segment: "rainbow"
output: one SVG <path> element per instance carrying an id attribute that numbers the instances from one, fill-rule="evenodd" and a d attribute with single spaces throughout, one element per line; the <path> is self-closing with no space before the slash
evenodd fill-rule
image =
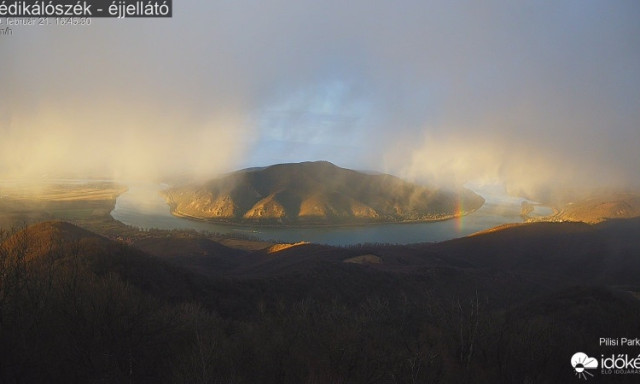
<path id="1" fill-rule="evenodd" d="M 461 233 L 463 229 L 464 221 L 464 212 L 463 199 L 461 194 L 458 194 L 458 199 L 457 197 L 456 205 L 454 211 L 455 228 L 456 232 Z"/>

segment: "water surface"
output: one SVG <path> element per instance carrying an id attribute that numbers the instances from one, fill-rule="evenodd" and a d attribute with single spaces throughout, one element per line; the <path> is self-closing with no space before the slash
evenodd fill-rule
<path id="1" fill-rule="evenodd" d="M 111 213 L 113 218 L 126 224 L 143 229 L 190 229 L 221 233 L 241 233 L 250 235 L 263 240 L 274 240 L 284 242 L 294 242 L 305 241 L 333 245 L 349 245 L 361 243 L 380 243 L 403 244 L 442 241 L 460 237 L 508 223 L 519 223 L 523 221 L 521 215 L 521 203 L 527 199 L 509 196 L 498 186 L 478 187 L 470 187 L 477 193 L 483 196 L 486 201 L 482 208 L 471 214 L 460 218 L 442 221 L 424 223 L 380 224 L 357 226 L 305 228 L 271 228 L 225 225 L 196 221 L 172 216 L 169 208 L 159 192 L 169 186 L 160 184 L 144 183 L 128 183 L 130 189 L 118 197 L 115 208 Z M 542 216 L 551 211 L 548 207 L 536 206 L 534 214 Z"/>

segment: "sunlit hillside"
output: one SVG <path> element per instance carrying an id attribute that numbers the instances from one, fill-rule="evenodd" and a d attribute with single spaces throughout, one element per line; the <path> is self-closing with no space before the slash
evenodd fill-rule
<path id="1" fill-rule="evenodd" d="M 451 190 L 426 187 L 406 182 L 389 175 L 372 175 L 341 168 L 327 162 L 306 162 L 308 163 L 274 165 L 263 169 L 238 171 L 203 184 L 171 188 L 164 192 L 174 214 L 192 218 L 241 223 L 268 224 L 341 224 L 395 222 L 441 220 L 465 215 L 478 209 L 484 202 L 482 197 L 466 189 Z"/>

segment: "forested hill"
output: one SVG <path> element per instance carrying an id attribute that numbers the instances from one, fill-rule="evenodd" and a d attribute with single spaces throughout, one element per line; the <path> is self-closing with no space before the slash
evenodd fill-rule
<path id="1" fill-rule="evenodd" d="M 164 192 L 165 196 L 174 215 L 222 222 L 281 225 L 294 224 L 319 225 L 382 222 L 425 221 L 445 219 L 470 213 L 482 206 L 484 199 L 468 189 L 448 190 L 423 186 L 407 182 L 391 175 L 363 173 L 338 167 L 327 161 L 277 165 L 235 172 L 202 184 L 175 187 Z"/>

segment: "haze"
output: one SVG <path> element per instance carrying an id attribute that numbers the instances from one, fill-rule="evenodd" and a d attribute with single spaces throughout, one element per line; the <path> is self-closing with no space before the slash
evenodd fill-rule
<path id="1" fill-rule="evenodd" d="M 329 160 L 343 167 L 384 171 L 416 181 L 456 184 L 468 182 L 502 182 L 520 192 L 577 187 L 640 187 L 640 3 L 633 1 L 498 1 L 469 2 L 379 1 L 213 1 L 175 0 L 172 20 L 94 20 L 90 27 L 16 27 L 13 36 L 0 36 L 0 49 L 3 59 L 0 75 L 0 173 L 4 178 L 71 175 L 145 179 L 185 174 L 204 178 L 243 167 L 307 160 Z"/>

